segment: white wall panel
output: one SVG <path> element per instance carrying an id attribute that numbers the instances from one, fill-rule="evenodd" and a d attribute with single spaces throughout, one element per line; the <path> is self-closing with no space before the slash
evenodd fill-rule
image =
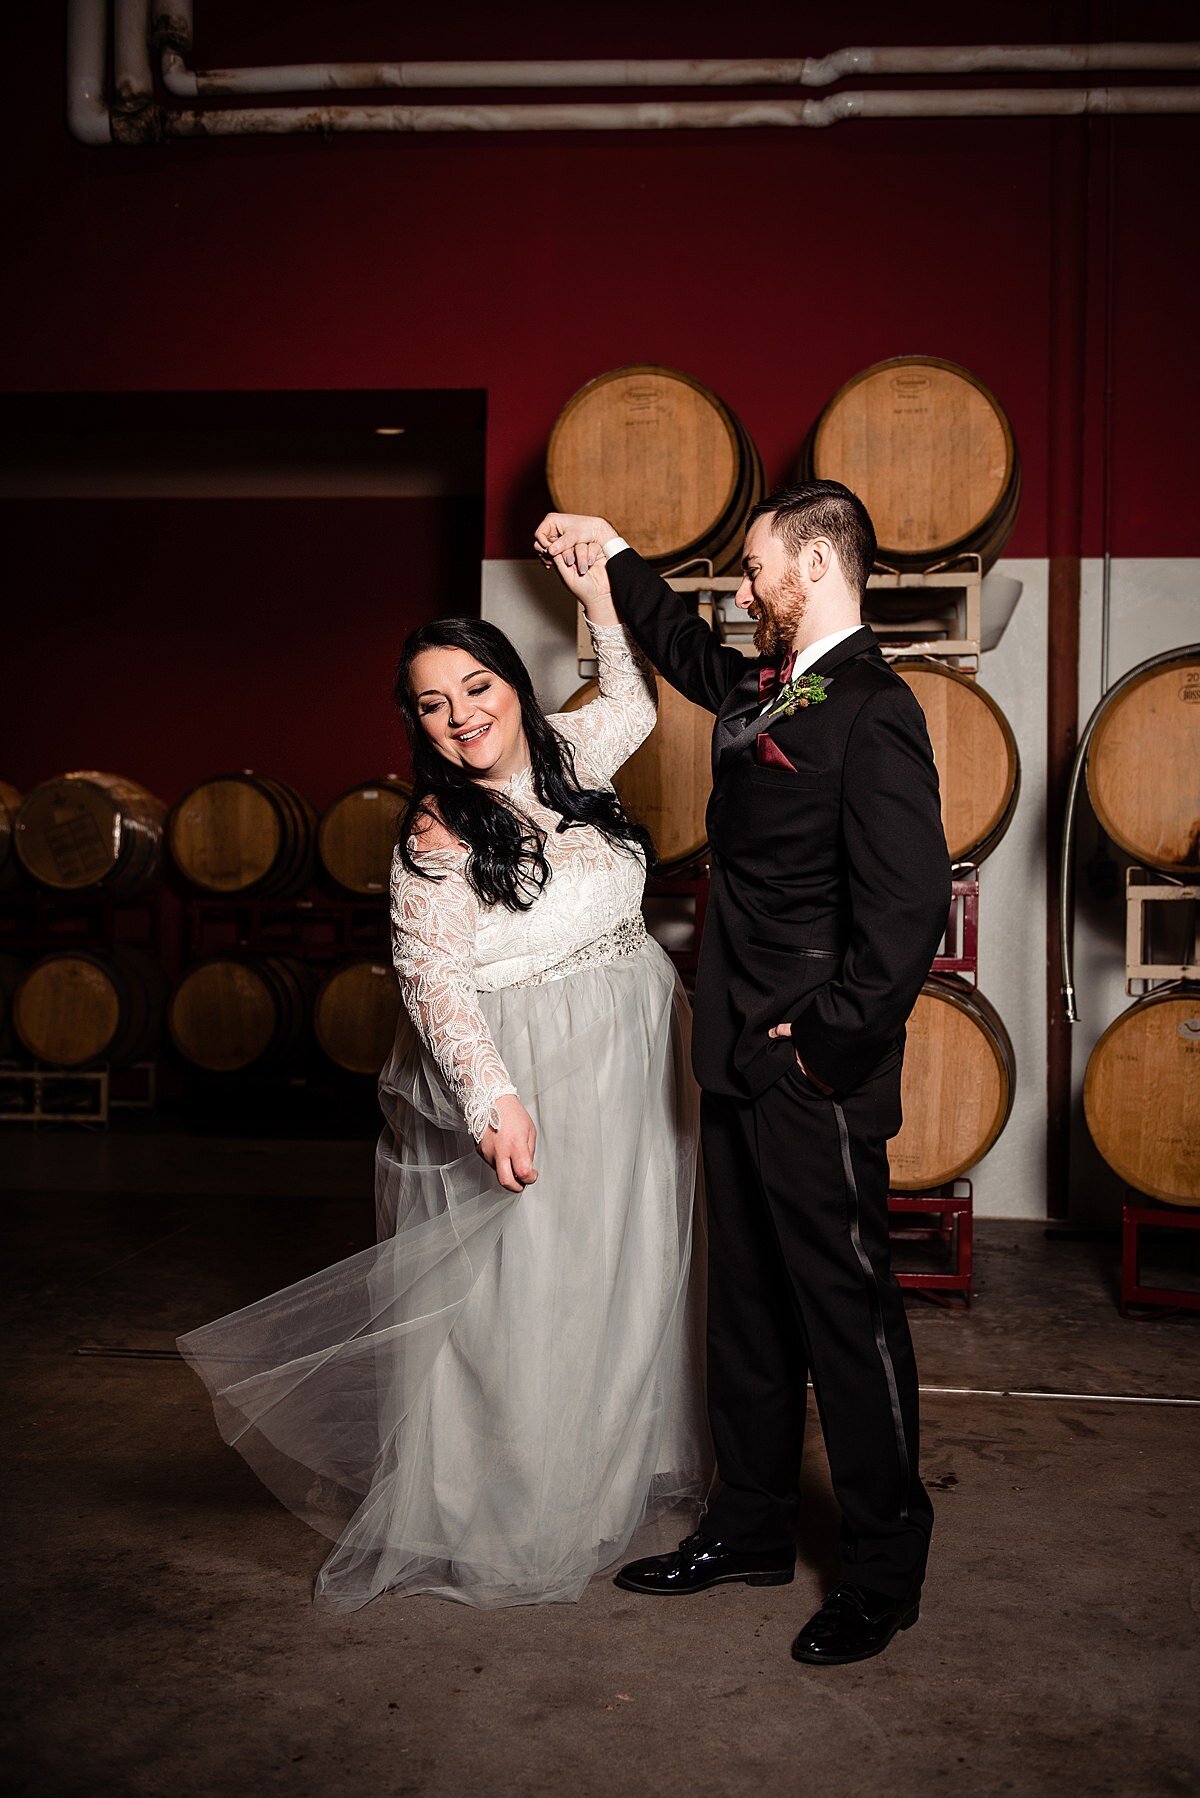
<path id="1" fill-rule="evenodd" d="M 998 647 L 982 655 L 978 680 L 1002 708 L 1015 734 L 1021 761 L 1021 791 L 1012 824 L 1001 843 L 980 868 L 979 988 L 998 1010 L 1013 1041 L 1017 1071 L 1015 1102 L 1008 1126 L 989 1155 L 971 1173 L 979 1216 L 1041 1217 L 1045 1214 L 1045 1130 L 1046 1056 L 1044 944 L 1045 939 L 1046 687 L 1048 564 L 1044 559 L 1001 560 L 998 571 L 1023 582 L 1023 593 Z"/>

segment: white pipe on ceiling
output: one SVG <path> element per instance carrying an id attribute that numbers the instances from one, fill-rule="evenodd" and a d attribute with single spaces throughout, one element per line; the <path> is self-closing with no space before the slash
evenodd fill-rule
<path id="1" fill-rule="evenodd" d="M 166 136 L 179 138 L 306 133 L 441 132 L 516 132 L 824 127 L 844 120 L 971 117 L 1050 117 L 1200 112 L 1200 88 L 1171 88 L 845 92 L 820 100 L 695 101 L 428 105 L 374 105 L 221 109 L 168 112 L 162 124 Z"/>
<path id="2" fill-rule="evenodd" d="M 184 59 L 192 47 L 192 0 L 157 0 L 153 21 L 156 40 L 162 47 L 162 74 L 167 90 L 180 97 L 410 88 L 541 88 L 716 87 L 742 85 L 826 86 L 852 75 L 954 75 L 995 72 L 1089 73 L 1120 70 L 1200 70 L 1200 43 L 1116 43 L 1073 45 L 907 46 L 843 48 L 821 58 L 619 59 L 493 61 L 433 61 L 307 64 L 192 71 Z"/>
<path id="3" fill-rule="evenodd" d="M 66 103 L 68 126 L 73 137 L 85 144 L 110 144 L 112 139 L 109 115 L 104 96 L 104 81 L 106 54 L 106 18 L 103 0 L 68 0 L 67 41 Z"/>
<path id="4" fill-rule="evenodd" d="M 819 99 L 617 101 L 431 105 L 402 104 L 173 110 L 154 106 L 146 45 L 151 33 L 162 48 L 164 65 L 174 58 L 176 78 L 199 83 L 178 57 L 192 42 L 192 0 L 115 0 L 117 111 L 111 120 L 103 108 L 106 0 L 68 0 L 68 115 L 73 133 L 84 142 L 142 142 L 165 136 L 180 138 L 305 133 L 714 129 L 822 127 L 849 119 L 984 117 L 1047 117 L 1200 111 L 1200 89 L 1185 87 L 934 90 L 844 92 Z M 839 79 L 845 72 L 929 72 L 935 68 L 1014 66 L 1004 58 L 1054 58 L 1053 67 L 1121 66 L 1200 67 L 1200 45 L 1142 45 L 986 47 L 844 51 L 817 62 L 744 62 L 311 65 L 308 75 L 353 70 L 355 81 L 380 72 L 452 71 L 455 86 L 470 69 L 482 85 L 509 84 L 518 69 L 531 85 L 588 83 L 580 71 L 619 71 L 624 86 L 671 71 L 682 86 L 742 79 L 734 70 L 754 70 L 754 80 L 781 79 L 780 69 L 802 83 Z M 256 79 L 274 74 L 292 80 L 295 70 L 232 72 Z"/>
<path id="5" fill-rule="evenodd" d="M 135 112 L 154 104 L 154 83 L 150 60 L 150 0 L 117 0 L 114 15 L 114 82 L 117 108 L 122 111 Z"/>

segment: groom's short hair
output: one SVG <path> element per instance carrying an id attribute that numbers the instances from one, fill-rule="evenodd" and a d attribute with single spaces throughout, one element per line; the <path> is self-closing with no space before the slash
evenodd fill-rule
<path id="1" fill-rule="evenodd" d="M 876 535 L 868 512 L 858 496 L 838 481 L 814 480 L 777 490 L 757 504 L 747 516 L 746 530 L 759 518 L 771 516 L 773 533 L 781 539 L 794 557 L 798 557 L 807 543 L 819 536 L 828 538 L 836 550 L 848 584 L 862 595 L 874 565 L 877 551 Z"/>

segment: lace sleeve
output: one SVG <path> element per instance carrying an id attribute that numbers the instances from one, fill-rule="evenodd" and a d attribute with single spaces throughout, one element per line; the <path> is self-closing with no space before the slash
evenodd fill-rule
<path id="1" fill-rule="evenodd" d="M 576 712 L 555 714 L 549 722 L 576 750 L 576 772 L 587 781 L 605 785 L 652 731 L 657 715 L 657 688 L 654 673 L 622 624 L 600 627 L 586 621 L 597 656 L 600 692 L 596 699 Z"/>
<path id="2" fill-rule="evenodd" d="M 478 1142 L 488 1127 L 498 1128 L 497 1098 L 517 1092 L 498 1053 L 482 1013 L 472 975 L 479 902 L 465 878 L 462 854 L 440 849 L 423 852 L 420 859 L 442 877 L 430 880 L 411 873 L 395 855 L 391 880 L 391 909 L 393 956 L 406 1009 L 462 1108 L 470 1134 Z"/>

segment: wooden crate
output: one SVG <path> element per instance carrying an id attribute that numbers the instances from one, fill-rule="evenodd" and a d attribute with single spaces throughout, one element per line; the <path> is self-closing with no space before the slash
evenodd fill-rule
<path id="1" fill-rule="evenodd" d="M 1195 919 L 1196 902 L 1200 897 L 1200 885 L 1182 883 L 1169 876 L 1136 866 L 1126 869 L 1126 993 L 1133 997 L 1135 986 L 1147 990 L 1158 984 L 1183 980 L 1200 981 L 1200 958 L 1197 954 Z M 1189 950 L 1182 959 L 1166 959 L 1153 953 L 1153 908 L 1167 906 L 1191 906 L 1190 927 L 1186 929 Z"/>

